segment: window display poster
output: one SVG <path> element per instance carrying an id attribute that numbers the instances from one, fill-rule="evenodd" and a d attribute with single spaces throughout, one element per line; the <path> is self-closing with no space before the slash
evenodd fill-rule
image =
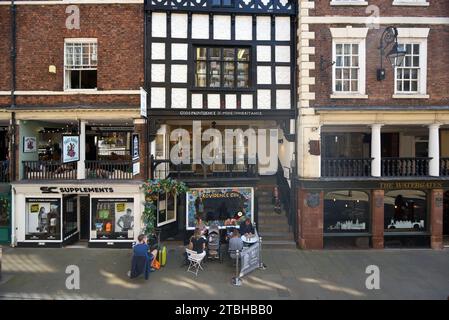
<path id="1" fill-rule="evenodd" d="M 71 136 L 63 136 L 63 148 L 62 153 L 63 151 L 63 157 L 62 159 L 63 163 L 66 163 L 79 161 L 79 136 L 69 135 Z"/>
<path id="2" fill-rule="evenodd" d="M 26 153 L 30 153 L 37 152 L 37 142 L 36 137 L 24 137 L 23 140 L 23 152 Z"/>
<path id="3" fill-rule="evenodd" d="M 42 198 L 26 198 L 26 240 L 61 240 L 60 228 L 61 208 L 60 199 Z"/>
<path id="4" fill-rule="evenodd" d="M 133 161 L 138 160 L 140 156 L 139 153 L 139 135 L 137 134 L 133 134 L 132 137 L 132 159 Z"/>
<path id="5" fill-rule="evenodd" d="M 91 239 L 106 239 L 104 240 L 113 239 L 129 239 L 133 233 L 128 232 L 134 228 L 134 198 L 103 198 L 99 199 L 95 198 L 92 201 L 92 216 Z"/>
<path id="6" fill-rule="evenodd" d="M 201 217 L 203 222 L 207 226 L 214 224 L 218 224 L 220 228 L 224 228 L 228 227 L 237 226 L 247 218 L 250 218 L 253 222 L 253 199 L 254 195 L 253 188 L 247 187 L 230 187 L 228 188 L 194 188 L 189 190 L 186 195 L 187 209 L 186 226 L 188 230 L 194 230 L 198 217 Z"/>
<path id="7" fill-rule="evenodd" d="M 385 193 L 384 202 L 384 226 L 386 232 L 399 232 L 397 231 L 407 232 L 426 231 L 427 227 L 426 221 L 427 219 L 427 196 L 425 192 L 420 190 L 393 190 Z"/>

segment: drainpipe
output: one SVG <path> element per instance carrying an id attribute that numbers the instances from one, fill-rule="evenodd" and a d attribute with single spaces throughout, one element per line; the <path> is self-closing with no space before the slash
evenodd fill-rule
<path id="1" fill-rule="evenodd" d="M 11 190 L 11 247 L 15 247 L 16 230 L 15 221 L 15 195 L 16 191 L 14 187 L 12 187 Z"/>
<path id="2" fill-rule="evenodd" d="M 149 161 L 150 153 L 149 142 L 150 144 L 149 134 L 150 130 L 149 125 L 148 114 L 145 120 L 145 139 L 141 139 L 145 142 L 145 155 L 144 164 L 145 168 L 144 173 L 144 179 L 145 181 L 150 178 L 152 178 L 152 174 L 149 167 L 150 167 Z M 147 20 L 147 14 L 146 7 L 147 1 L 144 1 L 143 11 L 144 21 L 144 56 L 143 54 L 144 61 L 143 66 L 144 64 L 144 88 L 148 94 L 147 85 L 147 57 L 148 53 L 147 44 L 148 46 L 147 37 L 147 31 L 148 27 Z"/>
<path id="3" fill-rule="evenodd" d="M 16 78 L 16 7 L 15 2 L 16 1 L 12 0 L 10 9 L 11 15 L 11 48 L 10 52 L 11 64 L 11 74 L 12 72 L 11 81 L 11 108 L 15 108 L 15 104 Z"/>

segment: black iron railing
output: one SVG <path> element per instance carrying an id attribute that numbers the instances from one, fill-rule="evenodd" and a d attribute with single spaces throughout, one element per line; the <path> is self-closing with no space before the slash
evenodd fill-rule
<path id="1" fill-rule="evenodd" d="M 429 173 L 429 162 L 431 158 L 425 157 L 401 157 L 399 158 L 382 158 L 382 176 L 396 176 L 400 177 L 413 176 L 427 176 Z"/>
<path id="2" fill-rule="evenodd" d="M 249 164 L 246 158 L 242 164 L 213 164 L 209 165 L 205 164 L 181 164 L 175 165 L 170 160 L 164 159 L 160 159 L 156 160 L 152 159 L 151 164 L 152 177 L 157 178 L 175 177 L 178 178 L 199 178 L 222 177 L 226 178 L 239 177 L 254 177 L 258 175 L 258 166 L 256 160 L 256 164 Z"/>
<path id="3" fill-rule="evenodd" d="M 371 166 L 372 158 L 323 158 L 321 162 L 321 177 L 367 177 L 371 175 Z"/>
<path id="4" fill-rule="evenodd" d="M 9 161 L 0 161 L 0 182 L 8 182 L 10 181 L 9 174 Z"/>
<path id="5" fill-rule="evenodd" d="M 22 161 L 23 169 L 23 179 L 30 180 L 72 180 L 77 179 L 77 162 L 63 164 L 59 161 Z"/>
<path id="6" fill-rule="evenodd" d="M 112 160 L 108 161 L 104 160 L 99 160 L 97 161 L 85 160 L 86 179 L 98 179 L 121 180 L 126 180 L 133 179 L 133 168 L 132 161 Z"/>
<path id="7" fill-rule="evenodd" d="M 449 176 L 449 158 L 440 158 L 440 175 L 443 176 Z"/>

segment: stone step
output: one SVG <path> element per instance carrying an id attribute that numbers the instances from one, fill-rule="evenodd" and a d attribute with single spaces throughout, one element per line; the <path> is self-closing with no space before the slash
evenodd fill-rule
<path id="1" fill-rule="evenodd" d="M 268 224 L 266 225 L 275 224 L 283 224 L 288 225 L 288 219 L 284 216 L 280 215 L 278 216 L 259 216 L 258 223 L 261 225 Z"/>
<path id="2" fill-rule="evenodd" d="M 273 232 L 277 232 L 286 233 L 290 232 L 290 228 L 289 225 L 285 224 L 273 224 L 271 225 L 259 225 L 258 230 L 260 233 Z"/>
<path id="3" fill-rule="evenodd" d="M 288 232 L 268 232 L 260 231 L 259 234 L 263 239 L 265 242 L 265 240 L 269 241 L 274 240 L 294 240 L 293 234 Z"/>
<path id="4" fill-rule="evenodd" d="M 295 249 L 297 248 L 296 243 L 295 241 L 277 240 L 266 240 L 268 241 L 263 240 L 262 244 L 262 248 L 268 249 L 266 248 L 281 249 Z"/>

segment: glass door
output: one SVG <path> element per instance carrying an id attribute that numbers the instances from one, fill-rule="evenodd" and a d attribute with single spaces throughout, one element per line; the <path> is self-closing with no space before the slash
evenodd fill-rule
<path id="1" fill-rule="evenodd" d="M 68 195 L 63 197 L 63 226 L 64 244 L 71 243 L 75 242 L 75 241 L 79 240 L 78 219 L 78 195 Z"/>

